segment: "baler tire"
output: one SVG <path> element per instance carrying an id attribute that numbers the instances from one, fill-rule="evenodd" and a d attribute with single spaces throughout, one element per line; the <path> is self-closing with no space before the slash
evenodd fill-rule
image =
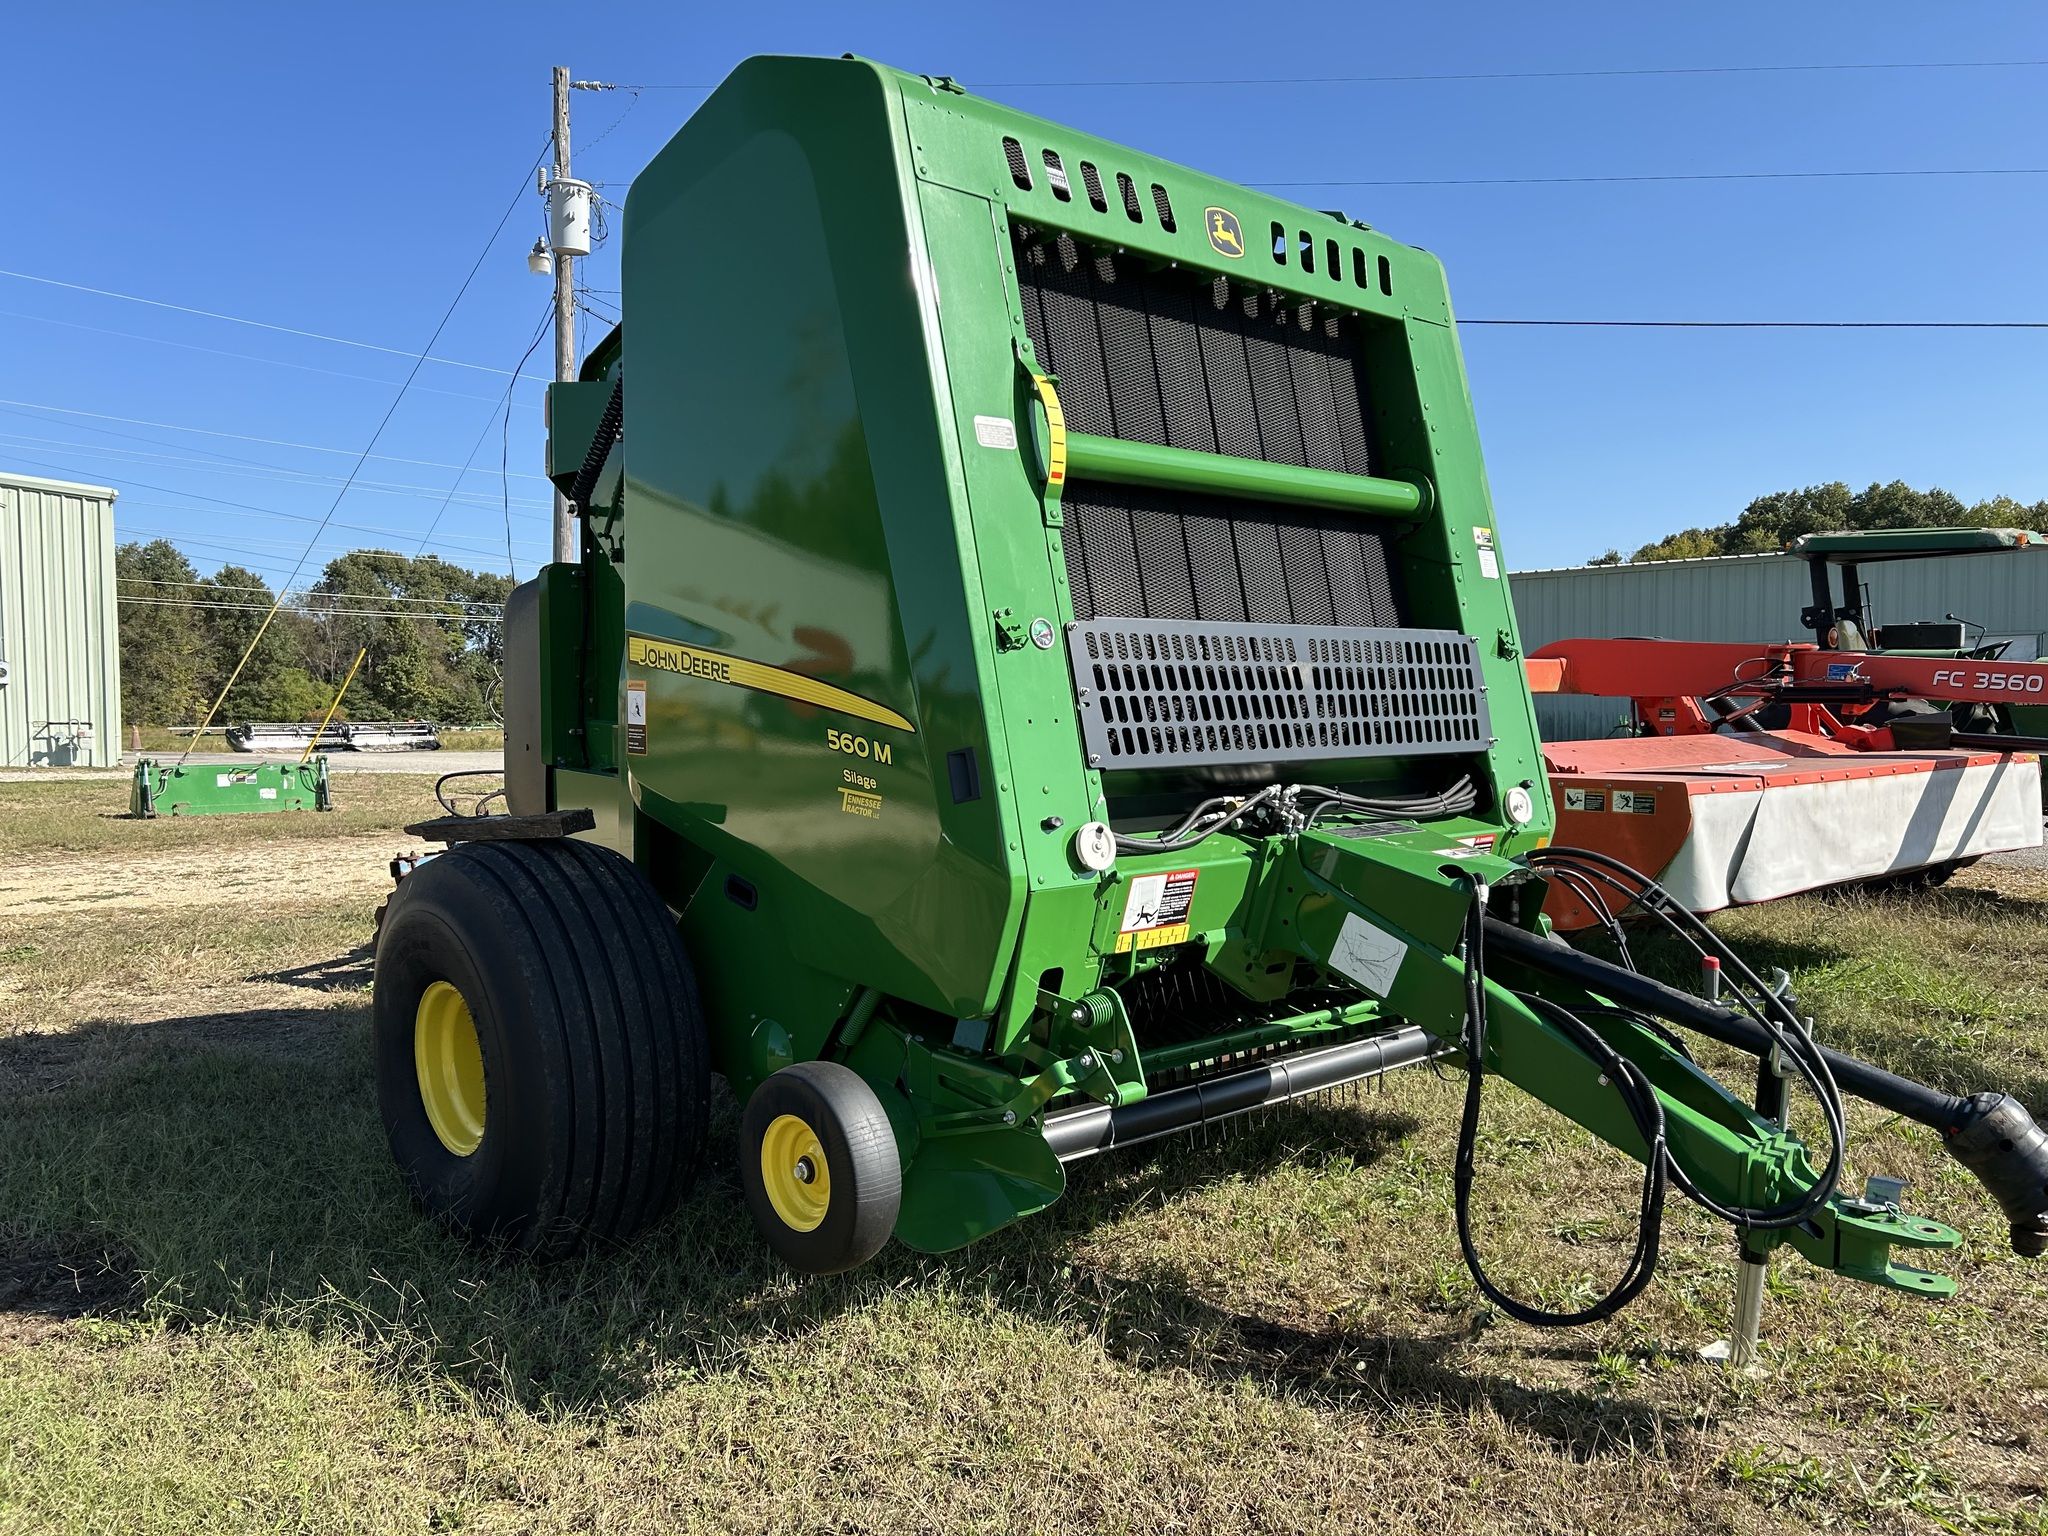
<path id="1" fill-rule="evenodd" d="M 893 1233 L 901 1203 L 902 1167 L 892 1124 L 876 1093 L 859 1074 L 836 1062 L 813 1060 L 783 1068 L 764 1080 L 749 1098 L 742 1119 L 740 1170 L 746 1204 L 771 1248 L 792 1268 L 815 1275 L 837 1274 L 860 1266 L 877 1254 Z M 812 1177 L 825 1187 L 809 1226 L 792 1224 L 769 1191 L 765 1164 L 773 1146 L 793 1139 L 822 1160 Z"/>
<path id="2" fill-rule="evenodd" d="M 418 1204 L 458 1234 L 539 1259 L 559 1258 L 595 1243 L 626 1242 L 666 1215 L 691 1183 L 701 1159 L 709 1110 L 708 1044 L 698 991 L 672 915 L 640 869 L 611 849 L 568 839 L 457 844 L 399 882 L 378 937 L 372 1007 L 378 1099 L 393 1153 Z"/>

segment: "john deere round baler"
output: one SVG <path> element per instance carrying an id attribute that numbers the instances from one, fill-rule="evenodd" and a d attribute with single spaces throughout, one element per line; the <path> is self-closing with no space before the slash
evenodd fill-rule
<path id="1" fill-rule="evenodd" d="M 635 181 L 622 216 L 624 322 L 550 398 L 550 472 L 581 517 L 581 559 L 550 566 L 509 605 L 508 815 L 439 824 L 452 848 L 403 880 L 381 932 L 375 997 L 380 1091 L 396 1154 L 423 1203 L 458 1229 L 543 1255 L 638 1233 L 676 1201 L 700 1159 L 711 1071 L 745 1104 L 739 1172 L 767 1242 L 800 1270 L 845 1270 L 893 1238 L 923 1251 L 953 1250 L 1057 1200 L 1072 1160 L 1443 1055 L 1472 1073 L 1457 1187 L 1463 1214 L 1482 1076 L 1500 1074 L 1644 1161 L 1645 1246 L 1607 1310 L 1647 1282 L 1669 1184 L 1735 1222 L 1752 1261 L 1785 1243 L 1819 1266 L 1934 1295 L 1950 1281 L 1891 1261 L 1891 1249 L 1952 1246 L 1950 1228 L 1838 1190 L 1839 1144 L 1810 1158 L 1773 1092 L 1749 1104 L 1693 1064 L 1672 1024 L 1771 1058 L 1812 1086 L 1837 1139 L 1843 1089 L 1938 1125 L 2005 1204 L 2023 1249 L 2048 1238 L 2048 1146 L 2013 1100 L 1950 1098 L 1832 1054 L 1731 955 L 1727 998 L 1700 999 L 1563 947 L 1539 918 L 1549 881 L 1617 879 L 1594 861 L 1544 848 L 1553 817 L 1443 271 L 1430 255 L 1378 233 L 863 60 L 754 59 L 737 69 Z"/>

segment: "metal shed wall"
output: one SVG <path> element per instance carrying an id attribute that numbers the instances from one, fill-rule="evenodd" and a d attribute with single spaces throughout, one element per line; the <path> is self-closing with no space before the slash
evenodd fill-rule
<path id="1" fill-rule="evenodd" d="M 1642 636 L 1669 639 L 1727 642 L 1810 639 L 1798 626 L 1799 612 L 1811 602 L 1807 565 L 1790 555 L 1774 554 L 1531 571 L 1511 575 L 1511 589 L 1525 647 L 1531 651 L 1558 638 Z M 2048 549 L 1866 564 L 1860 570 L 1876 622 L 1940 618 L 1949 611 L 1985 627 L 1988 640 L 2011 639 L 2013 659 L 2033 659 L 2044 654 L 2044 631 L 2048 631 Z M 1539 695 L 1536 710 L 1546 740 L 1606 737 L 1628 713 L 1627 701 Z"/>
<path id="2" fill-rule="evenodd" d="M 111 766 L 119 763 L 121 748 L 118 628 L 114 563 L 113 489 L 0 473 L 0 663 L 8 674 L 0 686 L 0 766 Z"/>

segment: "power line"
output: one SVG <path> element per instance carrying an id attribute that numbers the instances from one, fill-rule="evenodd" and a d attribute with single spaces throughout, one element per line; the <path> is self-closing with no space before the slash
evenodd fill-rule
<path id="1" fill-rule="evenodd" d="M 370 456 L 459 305 L 524 195 L 523 187 L 507 205 L 493 229 L 391 401 L 369 439 L 351 467 L 347 481 L 341 486 L 283 586 L 289 589 L 344 500 L 356 476 Z M 200 724 L 202 733 L 212 721 L 283 602 L 282 594 L 250 640 Z M 530 177 L 544 161 L 550 145 L 544 144 L 525 174 Z"/>
<path id="2" fill-rule="evenodd" d="M 28 447 L 33 451 L 56 449 L 86 455 L 118 458 L 181 470 L 181 466 L 192 466 L 194 472 L 254 479 L 266 484 L 308 488 L 341 483 L 342 476 L 292 469 L 286 466 L 218 462 L 193 456 L 61 439 L 19 432 L 0 432 L 0 447 Z M 442 493 L 433 488 L 406 483 L 358 480 L 355 489 L 419 500 L 434 499 Z M 475 508 L 488 508 L 493 500 L 483 491 L 465 491 L 455 497 L 460 504 Z M 546 505 L 536 498 L 518 498 L 517 505 L 530 508 Z"/>
<path id="3" fill-rule="evenodd" d="M 369 453 L 358 454 L 356 450 L 190 426 L 17 400 L 0 398 L 0 407 L 15 407 L 180 432 L 342 456 L 354 455 L 363 461 L 373 460 L 433 468 L 454 469 L 460 467 L 451 463 Z M 541 480 L 546 477 L 516 471 L 518 478 Z M 372 440 L 381 435 L 382 426 Z M 401 399 L 405 390 L 401 385 Z"/>
<path id="4" fill-rule="evenodd" d="M 274 605 L 216 603 L 190 599 L 162 598 L 117 594 L 115 601 L 120 604 L 206 610 L 212 612 L 249 612 L 264 613 L 287 612 L 309 617 L 354 617 L 380 619 L 460 618 L 470 622 L 496 625 L 504 623 L 503 616 L 456 614 L 431 615 L 376 609 L 357 609 L 310 607 L 287 603 Z"/>
<path id="5" fill-rule="evenodd" d="M 201 493 L 166 487 L 123 476 L 107 476 L 119 484 L 210 503 L 225 508 L 305 522 L 321 521 L 313 515 L 237 502 Z M 16 455 L 17 462 L 66 474 L 90 473 L 73 465 Z M 327 526 L 355 531 L 386 534 L 410 538 L 409 530 L 386 529 L 332 521 Z M 168 507 L 164 510 L 198 511 L 203 509 Z"/>
<path id="6" fill-rule="evenodd" d="M 1926 168 L 1631 174 L 1465 178 L 1422 178 L 1375 180 L 1321 180 L 1249 182 L 1244 185 L 1270 190 L 1335 188 L 1404 188 L 1454 186 L 1494 186 L 1720 182 L 1837 179 L 1991 177 L 2048 175 L 2048 168 L 1993 167 L 1989 168 Z"/>
<path id="7" fill-rule="evenodd" d="M 501 413 L 501 493 L 504 503 L 504 519 L 509 573 L 516 579 L 516 560 L 513 553 L 512 518 L 508 471 L 509 457 L 509 393 L 508 408 Z M 537 330 L 518 366 L 521 371 L 536 348 L 546 328 L 545 324 Z M 550 554 L 554 553 L 551 533 Z M 549 521 L 552 529 L 553 518 L 550 513 Z"/>
<path id="8" fill-rule="evenodd" d="M 440 522 L 488 435 L 489 428 L 503 415 L 506 419 L 508 438 L 510 397 L 519 371 L 535 349 L 553 317 L 553 298 L 534 332 L 527 349 L 493 412 L 488 416 L 472 445 L 461 469 L 455 476 L 421 539 L 419 548 L 423 551 Z M 505 491 L 505 521 L 508 574 L 516 581 L 516 564 L 513 553 L 509 489 L 505 463 L 501 462 L 501 486 Z"/>
<path id="9" fill-rule="evenodd" d="M 1397 84 L 1783 74 L 2025 69 L 2048 66 L 2048 60 L 1977 60 L 1965 61 L 1847 62 L 1788 64 L 1426 73 L 1268 77 L 1154 78 L 989 81 L 970 86 L 970 90 L 999 89 L 1188 88 L 1329 85 L 1338 84 Z M 710 92 L 713 85 L 619 85 L 633 91 Z"/>
<path id="10" fill-rule="evenodd" d="M 173 347 L 228 359 L 308 372 L 388 387 L 393 380 L 253 354 L 246 354 L 163 337 L 158 337 L 10 310 L 0 310 L 0 318 L 8 318 L 67 328 L 117 338 Z M 497 398 L 415 384 L 415 390 L 459 399 L 490 400 Z M 521 401 L 523 408 L 540 409 L 537 402 Z"/>
<path id="11" fill-rule="evenodd" d="M 2048 330 L 2048 321 L 1981 321 L 1799 320 L 1709 320 L 1520 318 L 1459 318 L 1459 326 L 1654 329 L 1815 330 Z"/>
<path id="12" fill-rule="evenodd" d="M 231 544 L 193 535 L 181 529 L 126 520 L 121 531 L 124 542 L 133 542 L 136 538 L 168 540 L 178 544 L 222 552 L 253 566 L 258 563 L 258 552 L 296 552 L 299 542 L 239 535 Z M 410 558 L 434 558 L 469 569 L 489 559 L 494 551 L 487 545 L 450 540 L 433 540 L 431 555 L 417 550 Z M 392 542 L 411 539 L 410 532 L 398 532 L 395 539 L 358 545 L 343 554 L 380 554 L 390 550 Z"/>
<path id="13" fill-rule="evenodd" d="M 0 277 L 41 284 L 315 340 L 414 359 L 416 367 L 429 362 L 476 371 L 501 374 L 505 371 L 492 366 L 433 356 L 417 356 L 403 349 L 195 307 L 43 276 L 0 268 Z M 540 382 L 551 382 L 543 375 L 522 375 Z"/>
<path id="14" fill-rule="evenodd" d="M 300 593 L 299 600 L 306 603 L 315 598 L 332 598 L 339 601 L 365 601 L 462 609 L 481 608 L 502 612 L 503 604 L 492 600 L 455 597 L 431 598 L 372 592 L 334 592 L 313 588 Z M 274 597 L 276 592 L 271 587 L 201 581 L 185 582 L 163 578 L 123 576 L 116 579 L 131 584 L 241 594 L 259 594 L 266 599 Z"/>

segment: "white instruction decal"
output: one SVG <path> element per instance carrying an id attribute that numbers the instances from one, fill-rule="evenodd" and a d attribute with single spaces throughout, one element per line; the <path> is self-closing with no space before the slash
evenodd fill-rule
<path id="1" fill-rule="evenodd" d="M 1492 529 L 1474 526 L 1473 533 L 1480 569 L 1483 576 L 1489 579 L 1498 579 L 1501 573 L 1494 545 Z"/>
<path id="2" fill-rule="evenodd" d="M 647 683 L 643 680 L 629 680 L 625 687 L 627 752 L 632 755 L 644 755 L 647 751 Z"/>
<path id="3" fill-rule="evenodd" d="M 1347 914 L 1344 918 L 1330 956 L 1331 966 L 1382 999 L 1389 995 L 1409 947 L 1401 940 L 1369 923 L 1355 914 Z"/>
<path id="4" fill-rule="evenodd" d="M 983 415 L 977 415 L 974 419 L 976 440 L 982 447 L 1010 450 L 1014 450 L 1017 446 L 1015 423 L 1007 418 Z"/>

